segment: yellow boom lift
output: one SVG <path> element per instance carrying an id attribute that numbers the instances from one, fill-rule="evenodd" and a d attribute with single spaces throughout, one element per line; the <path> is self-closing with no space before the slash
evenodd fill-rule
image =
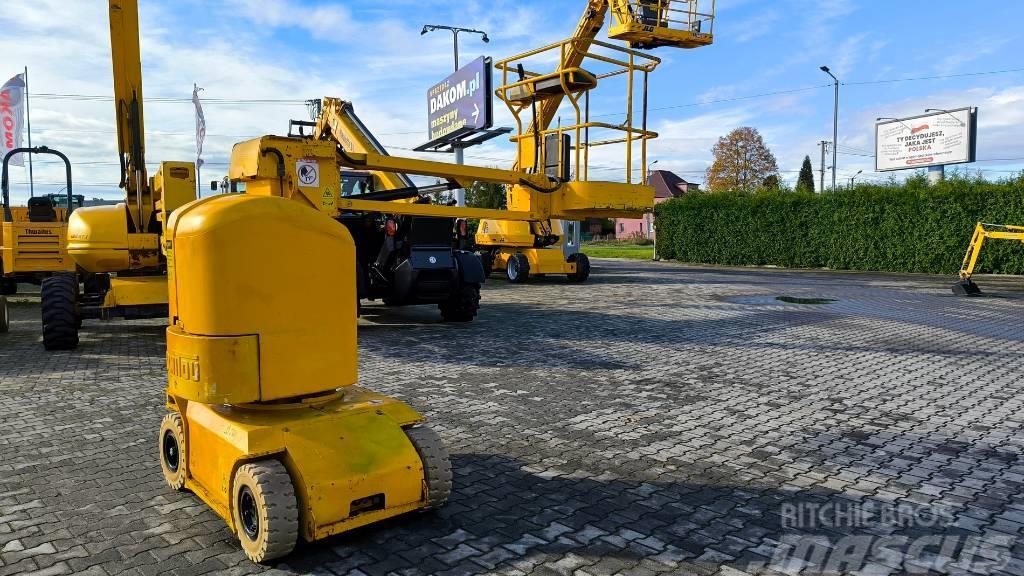
<path id="1" fill-rule="evenodd" d="M 410 217 L 463 218 L 530 221 L 595 217 L 635 217 L 653 207 L 653 188 L 629 181 L 630 161 L 626 163 L 624 182 L 589 180 L 584 148 L 549 159 L 524 129 L 519 110 L 514 110 L 520 130 L 516 140 L 521 166 L 553 166 L 555 177 L 533 169 L 500 170 L 396 157 L 373 152 L 350 152 L 335 141 L 309 137 L 265 136 L 235 145 L 231 155 L 230 178 L 245 185 L 246 193 L 215 196 L 189 203 L 170 214 L 164 245 L 167 262 L 171 325 L 167 330 L 168 410 L 159 435 L 160 463 L 171 488 L 191 490 L 219 514 L 236 534 L 248 557 L 260 563 L 290 553 L 299 538 L 315 540 L 415 510 L 443 506 L 451 490 L 451 468 L 443 442 L 423 424 L 423 416 L 402 402 L 357 386 L 356 293 L 356 241 L 338 216 L 346 212 L 372 212 Z M 465 188 L 477 181 L 509 185 L 509 211 L 464 208 L 362 196 L 340 196 L 341 169 L 437 177 Z M 561 62 L 555 73 L 506 77 L 499 95 L 562 93 L 574 103 L 575 121 L 559 130 L 578 139 L 588 123 L 576 102 L 597 86 L 597 78 Z M 602 43 L 600 52 L 581 48 L 582 60 L 610 65 L 628 78 L 653 71 L 659 60 L 636 51 Z M 644 159 L 647 141 L 657 135 L 627 123 L 610 127 L 637 141 Z M 628 30 L 641 30 L 646 43 L 658 44 L 661 32 L 673 39 L 676 32 L 639 23 Z M 571 39 L 528 54 L 562 59 L 573 43 Z M 518 68 L 522 55 L 498 63 L 499 69 Z"/>
<path id="2" fill-rule="evenodd" d="M 87 207 L 75 210 L 69 219 L 67 250 L 81 274 L 72 271 L 53 275 L 43 282 L 41 293 L 44 347 L 48 350 L 66 350 L 78 346 L 78 329 L 83 318 L 152 318 L 167 315 L 166 261 L 161 251 L 161 237 L 167 214 L 196 197 L 195 167 L 193 162 L 161 162 L 155 177 L 148 177 L 145 156 L 142 79 L 139 45 L 138 9 L 136 0 L 108 0 L 113 71 L 114 97 L 121 178 L 120 186 L 126 193 L 125 202 L 116 205 Z"/>
<path id="3" fill-rule="evenodd" d="M 552 75 L 528 89 L 498 91 L 498 95 L 516 116 L 529 106 L 535 111 L 535 118 L 517 138 L 534 139 L 537 147 L 546 147 L 547 165 L 542 167 L 551 174 L 558 154 L 569 154 L 582 148 L 586 155 L 590 148 L 626 142 L 628 150 L 632 138 L 643 137 L 638 131 L 606 139 L 590 140 L 590 131 L 611 128 L 610 124 L 589 121 L 589 101 L 584 101 L 585 115 L 582 141 L 576 133 L 578 143 L 575 148 L 564 141 L 568 131 L 553 126 L 566 93 L 572 101 L 571 92 L 563 89 L 562 83 L 594 83 L 609 77 L 609 73 L 597 74 L 580 67 L 604 24 L 608 11 L 612 16 L 609 31 L 610 38 L 627 42 L 631 47 L 646 48 L 660 47 L 693 48 L 710 45 L 713 41 L 714 2 L 703 1 L 710 9 L 702 12 L 700 0 L 590 0 L 571 40 L 563 45 L 558 75 Z M 579 252 L 579 225 L 557 220 L 526 222 L 510 220 L 482 220 L 474 239 L 487 276 L 494 270 L 502 271 L 509 282 L 522 283 L 531 275 L 564 274 L 573 282 L 583 282 L 590 276 L 590 264 L 586 255 Z M 532 169 L 540 169 L 534 158 L 519 157 L 516 165 Z M 519 72 L 516 67 L 503 66 L 504 77 Z M 644 73 L 642 91 L 645 103 L 647 95 L 647 77 Z M 630 83 L 627 87 L 627 100 L 632 101 L 634 86 Z M 633 123 L 631 105 L 625 122 Z M 645 116 L 640 130 L 647 130 Z M 640 180 L 646 184 L 646 170 Z M 578 111 L 580 102 L 571 101 Z M 632 182 L 631 173 L 627 173 L 627 182 Z M 570 243 L 570 233 L 576 237 Z M 529 77 L 537 74 L 523 72 Z"/>
<path id="4" fill-rule="evenodd" d="M 957 295 L 973 296 L 981 294 L 981 289 L 971 280 L 984 243 L 988 239 L 1016 240 L 1024 243 L 1024 226 L 1020 226 L 997 224 L 990 224 L 978 222 L 976 226 L 959 272 L 959 279 L 952 287 L 953 293 Z"/>
<path id="5" fill-rule="evenodd" d="M 72 194 L 71 163 L 62 152 L 43 147 L 17 148 L 8 152 L 2 159 L 2 175 L 0 181 L 2 192 L 2 213 L 0 217 L 0 333 L 9 331 L 9 316 L 6 297 L 16 293 L 19 282 L 39 284 L 48 276 L 55 273 L 74 270 L 74 263 L 68 256 L 65 248 L 68 216 L 75 207 L 76 199 L 81 203 L 80 197 Z M 64 161 L 66 176 L 66 196 L 64 207 L 59 206 L 58 196 L 54 194 L 33 197 L 28 200 L 26 207 L 11 207 L 10 195 L 9 162 L 19 153 L 53 155 Z"/>

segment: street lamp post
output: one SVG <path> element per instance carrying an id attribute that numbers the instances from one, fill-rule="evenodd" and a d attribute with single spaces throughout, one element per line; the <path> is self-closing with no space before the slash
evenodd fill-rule
<path id="1" fill-rule="evenodd" d="M 429 32 L 437 30 L 447 30 L 453 32 L 454 48 L 454 63 L 456 72 L 459 68 L 458 36 L 459 32 L 466 32 L 481 35 L 483 43 L 489 43 L 489 38 L 486 32 L 480 30 L 442 25 L 424 25 L 421 31 L 421 35 L 425 35 Z"/>
<path id="2" fill-rule="evenodd" d="M 489 38 L 486 32 L 480 30 L 442 25 L 424 25 L 421 31 L 421 35 L 425 35 L 429 32 L 437 30 L 446 30 L 451 31 L 453 35 L 454 51 L 454 70 L 458 72 L 459 66 L 459 59 L 458 38 L 459 32 L 464 32 L 482 35 L 483 43 L 489 43 Z M 452 146 L 454 150 L 456 164 L 460 165 L 464 164 L 464 150 L 457 142 L 453 142 Z M 458 207 L 465 207 L 465 189 L 455 189 L 456 203 Z"/>
<path id="3" fill-rule="evenodd" d="M 858 170 L 854 175 L 850 177 L 849 182 L 849 187 L 852 188 L 854 184 L 855 178 L 863 172 L 863 170 Z"/>
<path id="4" fill-rule="evenodd" d="M 834 82 L 834 104 L 833 127 L 832 165 L 832 190 L 835 191 L 836 187 L 836 164 L 837 150 L 836 146 L 837 142 L 838 124 L 838 110 L 839 88 L 839 82 L 835 75 L 831 72 L 828 66 L 821 66 L 820 69 L 832 78 Z"/>

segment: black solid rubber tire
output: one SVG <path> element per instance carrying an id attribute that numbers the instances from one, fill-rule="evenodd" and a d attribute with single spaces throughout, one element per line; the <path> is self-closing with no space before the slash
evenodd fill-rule
<path id="1" fill-rule="evenodd" d="M 7 333 L 9 330 L 9 310 L 6 297 L 0 295 L 0 333 Z"/>
<path id="2" fill-rule="evenodd" d="M 76 348 L 79 342 L 78 329 L 80 325 L 77 304 L 78 282 L 76 273 L 57 273 L 43 280 L 41 288 L 41 302 L 44 348 L 51 351 L 58 350 L 70 350 Z"/>
<path id="3" fill-rule="evenodd" d="M 443 506 L 447 501 L 451 493 L 453 475 L 448 452 L 441 438 L 430 428 L 423 426 L 419 426 L 411 428 L 406 428 L 405 432 L 419 455 L 423 464 L 426 488 L 426 509 L 434 509 Z"/>
<path id="4" fill-rule="evenodd" d="M 510 283 L 523 283 L 529 278 L 530 270 L 530 266 L 528 258 L 523 253 L 516 253 L 509 256 L 506 266 L 506 277 Z M 514 275 L 511 272 L 514 266 L 518 272 Z"/>
<path id="5" fill-rule="evenodd" d="M 232 508 L 236 530 L 244 552 L 253 562 L 260 563 L 282 557 L 290 553 L 298 540 L 299 526 L 298 506 L 291 478 L 285 466 L 277 460 L 266 460 L 243 465 L 236 471 L 232 488 Z M 258 514 L 258 534 L 252 539 L 243 528 L 238 502 L 243 487 L 247 488 L 254 499 Z"/>
<path id="6" fill-rule="evenodd" d="M 591 266 L 587 254 L 579 253 L 571 256 L 571 261 L 575 261 L 577 267 L 576 272 L 569 274 L 568 277 L 571 282 L 581 283 L 586 281 L 589 277 L 591 272 Z"/>
<path id="7" fill-rule="evenodd" d="M 448 301 L 438 304 L 444 322 L 471 322 L 477 314 L 480 306 L 480 285 L 473 283 L 463 283 L 449 295 Z"/>
<path id="8" fill-rule="evenodd" d="M 159 454 L 162 471 L 166 482 L 174 490 L 181 491 L 185 489 L 185 484 L 188 474 L 187 470 L 188 466 L 187 440 L 185 436 L 183 420 L 180 414 L 176 412 L 167 413 L 162 421 L 158 440 Z M 176 450 L 176 462 L 169 462 L 167 457 L 166 444 L 169 439 L 173 440 Z"/>

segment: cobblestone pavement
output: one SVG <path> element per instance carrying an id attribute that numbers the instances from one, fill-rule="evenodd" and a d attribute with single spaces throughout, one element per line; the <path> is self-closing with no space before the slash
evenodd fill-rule
<path id="1" fill-rule="evenodd" d="M 408 516 L 300 548 L 270 568 L 249 564 L 226 526 L 193 495 L 173 493 L 163 485 L 155 448 L 165 379 L 161 322 L 85 323 L 80 350 L 45 354 L 40 344 L 36 303 L 14 303 L 12 332 L 0 336 L 0 576 L 35 571 L 41 574 L 362 573 L 647 574 L 836 573 L 1024 573 L 1024 433 L 1024 282 L 978 281 L 997 296 L 964 300 L 948 293 L 950 278 L 710 268 L 600 260 L 592 281 L 579 287 L 554 277 L 515 287 L 496 279 L 487 284 L 481 316 L 470 325 L 440 325 L 432 308 L 393 310 L 369 306 L 360 330 L 361 384 L 402 398 L 425 413 L 452 450 L 456 489 L 448 506 L 435 513 Z M 822 304 L 781 302 L 776 296 L 834 299 Z"/>

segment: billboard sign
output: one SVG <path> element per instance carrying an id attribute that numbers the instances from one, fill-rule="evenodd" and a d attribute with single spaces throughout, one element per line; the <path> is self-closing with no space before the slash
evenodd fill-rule
<path id="1" fill-rule="evenodd" d="M 971 162 L 975 161 L 977 108 L 962 108 L 953 110 L 936 112 L 908 118 L 888 120 L 877 123 L 875 127 L 876 145 L 875 150 L 876 168 L 877 172 Z"/>
<path id="2" fill-rule="evenodd" d="M 428 90 L 428 133 L 430 142 L 446 139 L 452 139 L 477 130 L 489 129 L 492 125 L 491 59 L 486 57 L 479 57 Z"/>

